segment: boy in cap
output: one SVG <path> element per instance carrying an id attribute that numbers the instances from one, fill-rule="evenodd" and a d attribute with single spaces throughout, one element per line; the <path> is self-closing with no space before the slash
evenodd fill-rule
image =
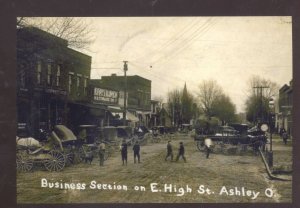
<path id="1" fill-rule="evenodd" d="M 186 162 L 186 159 L 184 155 L 185 151 L 183 144 L 183 142 L 178 143 L 180 144 L 178 154 L 176 158 L 176 163 L 178 161 L 180 156 L 183 158 L 184 162 Z"/>
<path id="2" fill-rule="evenodd" d="M 168 141 L 167 148 L 167 154 L 165 158 L 165 161 L 167 161 L 167 158 L 170 157 L 171 157 L 171 161 L 173 161 L 173 153 L 172 148 L 171 141 Z"/>
<path id="3" fill-rule="evenodd" d="M 134 155 L 134 163 L 136 163 L 136 156 L 138 159 L 138 163 L 140 163 L 140 146 L 138 141 L 136 141 L 133 147 Z"/>

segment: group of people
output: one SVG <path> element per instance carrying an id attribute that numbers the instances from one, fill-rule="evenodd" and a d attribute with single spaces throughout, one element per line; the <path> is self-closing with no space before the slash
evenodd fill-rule
<path id="1" fill-rule="evenodd" d="M 123 165 L 127 165 L 127 153 L 128 145 L 126 141 L 127 140 L 123 140 L 123 141 L 120 147 L 122 161 Z M 98 151 L 100 162 L 100 166 L 102 166 L 104 165 L 105 151 L 105 144 L 102 142 L 101 142 L 98 147 Z M 139 164 L 140 162 L 140 146 L 138 142 L 137 140 L 133 146 L 134 158 L 134 163 L 138 162 Z"/>
<path id="2" fill-rule="evenodd" d="M 123 140 L 123 141 L 120 148 L 121 152 L 121 156 L 123 165 L 127 165 L 127 151 L 128 145 L 126 141 L 127 140 Z M 134 158 L 134 162 L 135 164 L 138 160 L 138 163 L 140 163 L 140 146 L 138 141 L 137 140 L 133 146 Z"/>
<path id="3" fill-rule="evenodd" d="M 184 153 L 185 155 L 185 149 L 182 141 L 181 143 L 180 141 L 179 146 L 178 153 L 176 157 L 175 161 L 178 161 L 181 156 L 185 163 L 186 161 L 186 159 Z M 165 158 L 165 160 L 166 162 L 169 157 L 170 157 L 172 162 L 173 160 L 173 150 L 172 146 L 171 141 L 168 141 L 167 148 L 167 154 Z"/>
<path id="4" fill-rule="evenodd" d="M 128 145 L 125 139 L 122 143 L 120 147 L 120 148 L 122 163 L 123 165 L 127 165 L 128 157 L 127 158 L 128 152 Z M 140 145 L 138 141 L 137 140 L 134 144 L 132 150 L 133 148 L 134 163 L 140 163 Z M 185 152 L 185 148 L 183 144 L 183 142 L 179 142 L 179 146 L 177 155 L 175 159 L 176 163 L 181 157 L 185 163 L 186 161 Z M 167 161 L 169 157 L 171 161 L 174 161 L 173 158 L 174 157 L 173 152 L 173 147 L 170 140 L 169 142 L 168 140 L 167 147 L 167 154 L 165 157 L 165 161 Z M 99 154 L 100 162 L 100 166 L 102 166 L 104 165 L 105 145 L 104 143 L 100 143 L 99 148 Z M 208 146 L 206 156 L 208 159 L 210 151 L 209 148 L 211 141 L 209 140 L 210 141 L 205 141 L 205 145 Z"/>
<path id="5" fill-rule="evenodd" d="M 177 162 L 181 156 L 185 163 L 186 162 L 185 153 L 185 149 L 183 143 L 184 142 L 180 142 L 177 156 L 175 160 Z M 206 157 L 208 160 L 211 151 L 212 141 L 212 140 L 208 138 L 204 140 L 204 144 L 206 148 Z M 167 148 L 167 154 L 165 158 L 165 161 L 167 161 L 170 156 L 171 160 L 172 162 L 173 160 L 173 152 L 172 148 L 171 141 L 168 141 Z"/>

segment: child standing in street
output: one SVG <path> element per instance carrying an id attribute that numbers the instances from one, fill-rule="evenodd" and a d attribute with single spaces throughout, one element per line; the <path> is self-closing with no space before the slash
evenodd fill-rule
<path id="1" fill-rule="evenodd" d="M 183 144 L 183 142 L 178 143 L 180 144 L 178 154 L 176 158 L 176 163 L 178 161 L 180 156 L 183 158 L 184 162 L 186 162 L 186 159 L 184 155 L 185 154 L 185 150 Z"/>

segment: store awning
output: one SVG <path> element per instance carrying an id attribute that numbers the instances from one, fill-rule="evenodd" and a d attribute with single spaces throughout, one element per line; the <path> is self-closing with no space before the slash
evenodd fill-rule
<path id="1" fill-rule="evenodd" d="M 118 106 L 107 106 L 107 109 L 111 112 L 122 112 L 123 110 Z"/>
<path id="2" fill-rule="evenodd" d="M 138 122 L 139 120 L 135 115 L 127 111 L 126 116 L 127 118 L 126 119 L 131 121 L 134 122 Z"/>
<path id="3" fill-rule="evenodd" d="M 138 122 L 139 120 L 137 117 L 128 111 L 126 113 L 126 120 L 128 120 L 134 122 Z M 119 119 L 123 119 L 123 113 L 119 112 L 112 112 L 112 115 L 116 116 L 117 115 L 121 118 Z"/>
<path id="4" fill-rule="evenodd" d="M 137 114 L 146 115 L 151 114 L 151 111 L 136 111 Z"/>
<path id="5" fill-rule="evenodd" d="M 105 114 L 106 106 L 99 104 L 86 103 L 74 102 L 69 102 L 68 104 L 77 106 L 81 106 L 88 109 L 91 115 L 98 117 L 103 117 Z"/>

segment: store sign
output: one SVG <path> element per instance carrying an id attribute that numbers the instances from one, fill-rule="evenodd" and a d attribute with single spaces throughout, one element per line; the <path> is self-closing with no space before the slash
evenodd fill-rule
<path id="1" fill-rule="evenodd" d="M 115 91 L 106 89 L 98 88 L 94 88 L 94 101 L 98 101 L 108 103 L 118 103 L 118 91 Z"/>

